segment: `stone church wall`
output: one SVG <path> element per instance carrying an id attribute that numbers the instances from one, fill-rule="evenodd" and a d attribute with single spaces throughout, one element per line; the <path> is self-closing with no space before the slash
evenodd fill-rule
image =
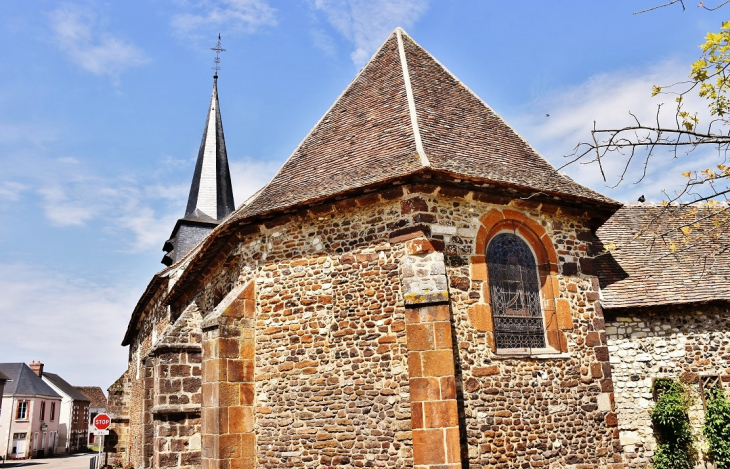
<path id="1" fill-rule="evenodd" d="M 225 467 L 254 459 L 260 467 L 460 467 L 463 459 L 476 468 L 539 466 L 548 463 L 576 467 L 609 467 L 620 460 L 605 332 L 590 260 L 591 238 L 583 214 L 446 187 L 416 185 L 346 199 L 268 221 L 259 228 L 249 226 L 237 245 L 185 295 L 185 304 L 173 305 L 172 312 L 182 311 L 194 301 L 202 317 L 202 467 Z M 494 353 L 484 263 L 484 215 L 496 211 L 530 227 L 556 253 L 545 276 L 545 308 L 553 353 L 506 357 Z M 131 373 L 129 451 L 138 467 L 148 467 L 178 446 L 188 452 L 196 448 L 196 421 L 154 427 L 151 416 L 154 405 L 154 383 L 164 372 L 151 358 L 153 324 L 168 324 L 167 308 L 153 303 L 130 353 L 130 371 L 135 369 L 139 349 L 141 376 Z M 434 250 L 439 251 L 427 275 L 445 275 L 448 280 L 448 297 L 427 299 L 440 305 L 435 316 L 407 314 L 420 306 L 404 302 L 404 259 L 424 257 Z M 452 363 L 416 370 L 412 357 L 449 356 Z M 449 408 L 456 400 L 458 421 L 451 421 L 452 414 L 422 413 L 424 409 Z M 447 446 L 429 445 L 430 434 L 443 426 Z M 424 341 L 423 331 L 443 331 L 437 342 Z M 181 432 L 187 434 L 187 447 L 178 437 Z M 413 456 L 417 444 L 426 451 Z"/>
<path id="2" fill-rule="evenodd" d="M 371 196 L 357 201 L 347 200 L 318 217 L 275 220 L 257 236 L 247 239 L 233 257 L 241 260 L 234 278 L 225 269 L 206 288 L 205 298 L 215 299 L 216 292 L 233 290 L 232 282 L 252 278 L 256 289 L 255 408 L 256 459 L 261 467 L 318 467 L 322 466 L 363 467 L 378 465 L 390 467 L 412 467 L 410 413 L 403 304 L 399 294 L 398 259 L 402 254 L 401 248 L 390 246 L 387 236 L 393 229 L 404 226 L 399 203 L 380 203 L 380 198 Z M 214 301 L 204 301 L 209 309 Z"/>
<path id="3" fill-rule="evenodd" d="M 655 378 L 671 378 L 680 380 L 687 384 L 694 402 L 690 411 L 690 419 L 697 439 L 700 458 L 704 459 L 701 428 L 704 423 L 704 409 L 701 394 L 702 382 L 717 376 L 726 390 L 730 382 L 730 308 L 726 305 L 716 305 L 678 306 L 674 305 L 660 308 L 634 309 L 610 311 L 607 315 L 606 327 L 615 385 L 615 401 L 621 435 L 621 442 L 628 467 L 644 467 L 653 455 L 656 443 L 649 413 L 654 404 L 652 386 Z"/>
<path id="4" fill-rule="evenodd" d="M 598 304 L 597 281 L 591 260 L 593 239 L 585 219 L 570 213 L 556 212 L 556 208 L 532 205 L 518 199 L 508 207 L 492 207 L 473 202 L 427 198 L 427 204 L 438 204 L 438 228 L 431 230 L 443 233 L 447 257 L 454 330 L 454 346 L 458 359 L 457 380 L 463 400 L 463 415 L 469 462 L 471 468 L 533 467 L 545 463 L 578 467 L 610 467 L 621 462 L 612 403 L 612 385 L 602 313 Z M 505 356 L 495 353 L 488 326 L 481 323 L 490 319 L 488 282 L 485 281 L 483 259 L 485 247 L 480 239 L 480 225 L 490 225 L 490 209 L 499 208 L 506 218 L 532 225 L 537 232 L 542 227 L 557 256 L 558 270 L 547 276 L 549 285 L 543 285 L 543 307 L 549 330 L 551 321 L 559 323 L 555 331 L 560 337 L 558 354 L 535 353 L 531 356 Z M 549 297 L 553 295 L 557 309 L 555 316 L 550 318 Z M 555 292 L 545 295 L 546 287 L 552 287 Z"/>
<path id="5" fill-rule="evenodd" d="M 258 463 L 264 467 L 318 467 L 322 465 L 412 467 L 413 438 L 403 296 L 398 277 L 406 248 L 392 241 L 392 233 L 417 225 L 424 227 L 444 254 L 450 286 L 454 352 L 458 359 L 457 383 L 463 399 L 462 424 L 466 429 L 464 452 L 473 467 L 497 467 L 507 461 L 516 466 L 550 460 L 565 465 L 620 463 L 615 417 L 612 411 L 612 388 L 602 315 L 595 305 L 598 294 L 590 260 L 590 233 L 580 217 L 518 202 L 516 210 L 542 224 L 559 255 L 560 271 L 554 276 L 559 298 L 573 315 L 571 327 L 562 331 L 567 352 L 541 356 L 505 358 L 492 353 L 485 333 L 474 328 L 472 306 L 483 302 L 484 279 L 474 279 L 473 257 L 484 256 L 476 251 L 480 216 L 496 207 L 463 192 L 419 185 L 401 199 L 389 202 L 374 195 L 316 208 L 317 213 L 272 221 L 261 233 L 244 241 L 206 285 L 202 301 L 210 312 L 221 292 L 229 292 L 244 277 L 254 279 L 256 286 L 256 400 L 255 431 Z"/>
<path id="6" fill-rule="evenodd" d="M 112 422 L 109 436 L 105 437 L 104 446 L 109 458 L 113 461 L 118 459 L 126 461 L 128 456 L 129 428 L 129 396 L 131 381 L 130 383 L 129 369 L 108 388 L 107 412 L 112 419 Z"/>

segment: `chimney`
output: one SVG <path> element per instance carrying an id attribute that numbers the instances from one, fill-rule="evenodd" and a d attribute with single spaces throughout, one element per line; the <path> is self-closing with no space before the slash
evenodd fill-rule
<path id="1" fill-rule="evenodd" d="M 30 369 L 34 372 L 40 377 L 42 378 L 44 364 L 40 362 L 33 361 L 29 366 Z"/>

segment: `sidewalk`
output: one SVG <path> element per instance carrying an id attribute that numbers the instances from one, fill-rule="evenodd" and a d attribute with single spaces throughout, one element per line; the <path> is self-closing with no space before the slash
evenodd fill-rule
<path id="1" fill-rule="evenodd" d="M 64 454 L 46 458 L 14 461 L 10 460 L 5 464 L 5 468 L 17 468 L 40 469 L 89 469 L 89 460 L 96 454 L 86 453 L 68 455 Z M 2 463 L 0 461 L 0 468 Z"/>

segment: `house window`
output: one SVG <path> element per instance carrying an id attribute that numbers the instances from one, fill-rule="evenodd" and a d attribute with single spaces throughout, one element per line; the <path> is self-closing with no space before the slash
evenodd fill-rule
<path id="1" fill-rule="evenodd" d="M 28 401 L 26 400 L 20 400 L 17 407 L 16 414 L 16 420 L 27 420 L 28 406 Z"/>
<path id="2" fill-rule="evenodd" d="M 546 347 L 544 324 L 540 303 L 540 284 L 535 257 L 525 241 L 513 233 L 500 233 L 493 237 L 488 246 L 486 254 L 496 349 L 541 349 Z"/>
<path id="3" fill-rule="evenodd" d="M 55 402 L 51 402 L 50 411 L 50 421 L 54 421 L 55 417 L 55 407 L 56 403 Z"/>
<path id="4" fill-rule="evenodd" d="M 40 419 L 41 421 L 45 420 L 45 409 L 46 403 L 45 401 L 41 401 L 40 406 Z"/>

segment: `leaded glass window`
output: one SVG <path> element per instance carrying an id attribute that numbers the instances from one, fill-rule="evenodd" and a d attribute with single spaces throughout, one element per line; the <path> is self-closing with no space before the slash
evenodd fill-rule
<path id="1" fill-rule="evenodd" d="M 540 285 L 535 258 L 528 246 L 521 238 L 511 233 L 500 233 L 491 240 L 486 252 L 496 348 L 500 349 L 531 348 L 546 348 L 543 319 L 540 303 Z"/>

